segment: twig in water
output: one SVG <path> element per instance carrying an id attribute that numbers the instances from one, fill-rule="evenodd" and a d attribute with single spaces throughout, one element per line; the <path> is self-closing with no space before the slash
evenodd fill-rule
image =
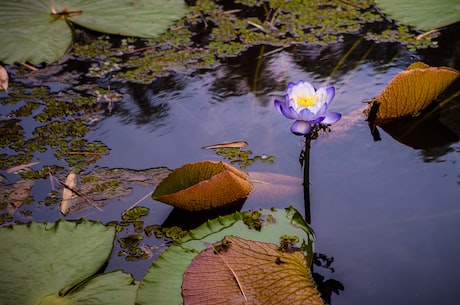
<path id="1" fill-rule="evenodd" d="M 127 211 L 133 208 L 148 197 L 152 195 L 153 191 L 150 192 L 143 197 L 137 201 L 131 206 L 122 213 L 123 216 L 126 212 Z"/>
<path id="2" fill-rule="evenodd" d="M 66 184 L 66 183 L 55 177 L 54 177 L 59 183 L 79 196 L 81 197 L 86 201 L 97 209 L 102 212 L 103 211 L 101 208 L 97 206 L 96 202 L 95 202 L 84 194 L 79 191 L 76 189 Z"/>

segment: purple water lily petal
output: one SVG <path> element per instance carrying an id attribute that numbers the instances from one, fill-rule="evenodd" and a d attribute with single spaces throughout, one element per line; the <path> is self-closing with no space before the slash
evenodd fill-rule
<path id="1" fill-rule="evenodd" d="M 299 119 L 305 121 L 311 121 L 315 119 L 316 115 L 307 108 L 305 108 L 301 110 L 299 114 Z"/>
<path id="2" fill-rule="evenodd" d="M 327 124 L 332 124 L 336 122 L 341 118 L 341 114 L 340 113 L 332 112 L 328 112 L 325 117 L 323 121 L 320 123 Z"/>
<path id="3" fill-rule="evenodd" d="M 327 104 L 323 104 L 321 108 L 316 112 L 316 116 L 324 116 L 326 113 L 328 106 Z"/>
<path id="4" fill-rule="evenodd" d="M 311 125 L 310 123 L 305 121 L 304 121 L 299 120 L 295 121 L 291 127 L 291 132 L 295 134 L 296 135 L 305 135 L 309 133 L 311 129 Z"/>
<path id="5" fill-rule="evenodd" d="M 328 106 L 331 103 L 335 95 L 335 90 L 334 86 L 327 86 L 329 87 L 325 87 L 325 89 L 327 93 L 327 98 L 325 102 Z"/>
<path id="6" fill-rule="evenodd" d="M 312 125 L 321 123 L 322 124 L 331 124 L 336 122 L 340 119 L 341 115 L 335 112 L 327 113 L 328 107 L 335 95 L 335 88 L 332 86 L 325 86 L 315 90 L 312 84 L 301 80 L 297 83 L 289 82 L 284 101 L 279 100 L 275 100 L 275 108 L 287 118 L 296 120 L 291 127 L 291 131 L 297 135 L 303 135 L 307 134 L 311 131 Z"/>
<path id="7" fill-rule="evenodd" d="M 286 103 L 284 103 L 280 105 L 280 108 L 281 112 L 286 118 L 291 119 L 296 119 L 296 120 L 300 119 L 300 117 L 298 113 L 296 112 L 294 108 L 286 105 Z"/>

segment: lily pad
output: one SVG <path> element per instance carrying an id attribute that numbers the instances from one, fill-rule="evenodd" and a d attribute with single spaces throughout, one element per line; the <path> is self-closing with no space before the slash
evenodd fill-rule
<path id="1" fill-rule="evenodd" d="M 263 304 L 267 305 L 290 304 L 324 304 L 320 297 L 313 280 L 304 255 L 300 250 L 284 251 L 278 244 L 255 241 L 251 241 L 236 237 L 228 237 L 219 243 L 208 248 L 195 257 L 185 272 L 183 277 L 182 292 L 185 305 L 245 304 Z"/>
<path id="2" fill-rule="evenodd" d="M 165 31 L 170 24 L 184 15 L 186 11 L 182 0 L 138 0 L 134 1 L 114 0 L 101 0 L 97 1 L 85 0 L 22 0 L 16 1 L 0 0 L 0 37 L 2 37 L 2 44 L 0 44 L 0 61 L 10 64 L 17 62 L 24 62 L 28 61 L 33 64 L 58 60 L 70 48 L 72 41 L 72 30 L 69 21 L 84 27 L 101 32 L 118 35 L 142 37 L 153 37 Z"/>
<path id="3" fill-rule="evenodd" d="M 252 189 L 252 184 L 247 181 L 247 174 L 223 162 L 207 161 L 186 164 L 171 172 L 168 177 L 159 184 L 152 195 L 153 199 L 169 204 L 175 207 L 192 211 L 204 210 L 223 206 L 235 201 L 246 197 Z"/>
<path id="4" fill-rule="evenodd" d="M 211 220 L 188 233 L 179 244 L 169 247 L 152 265 L 140 285 L 136 302 L 140 305 L 153 304 L 157 305 L 182 304 L 181 287 L 184 273 L 192 261 L 199 253 L 207 248 L 212 244 L 216 247 L 216 243 L 222 240 L 227 236 L 237 236 L 248 240 L 261 241 L 279 245 L 283 236 L 297 237 L 298 246 L 307 259 L 307 266 L 311 265 L 313 254 L 314 233 L 294 207 L 280 210 L 263 210 L 252 212 L 237 212 L 233 214 Z"/>
<path id="5" fill-rule="evenodd" d="M 430 30 L 451 24 L 460 21 L 460 6 L 458 0 L 439 0 L 435 1 L 427 0 L 422 1 L 404 0 L 377 0 L 376 2 L 379 8 L 380 8 L 391 17 L 404 24 L 411 25 L 422 30 Z"/>
<path id="6" fill-rule="evenodd" d="M 103 274 L 95 274 L 108 259 L 112 250 L 115 233 L 114 228 L 105 226 L 100 223 L 83 220 L 75 222 L 61 221 L 54 223 L 38 223 L 18 224 L 0 229 L 0 285 L 0 301 L 4 304 L 134 304 L 137 286 L 131 275 L 119 271 Z"/>
<path id="7" fill-rule="evenodd" d="M 372 111 L 370 110 L 378 104 L 378 110 L 376 114 L 376 119 L 381 120 L 397 118 L 410 115 L 416 115 L 425 108 L 441 93 L 460 75 L 460 71 L 447 67 L 432 67 L 420 62 L 411 65 L 405 70 L 397 74 L 382 91 L 373 102 L 367 112 L 368 116 Z"/>

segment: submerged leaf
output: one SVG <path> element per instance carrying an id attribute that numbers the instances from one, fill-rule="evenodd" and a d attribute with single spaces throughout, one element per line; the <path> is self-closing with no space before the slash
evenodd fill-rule
<path id="1" fill-rule="evenodd" d="M 152 195 L 153 199 L 172 205 L 179 208 L 193 211 L 209 209 L 222 206 L 224 205 L 246 197 L 252 189 L 252 184 L 247 181 L 247 174 L 223 162 L 207 161 L 186 164 L 170 173 L 168 177 L 159 184 Z"/>
<path id="2" fill-rule="evenodd" d="M 221 242 L 226 244 L 218 249 L 213 245 L 197 255 L 184 273 L 182 288 L 182 293 L 185 305 L 245 304 L 324 304 L 321 299 L 313 281 L 304 254 L 300 251 L 282 251 L 278 244 L 255 241 L 251 241 L 236 237 L 228 237 Z"/>
<path id="3" fill-rule="evenodd" d="M 379 8 L 380 8 L 391 17 L 404 24 L 412 25 L 419 29 L 426 30 L 430 30 L 451 24 L 460 21 L 460 5 L 458 4 L 458 0 L 439 0 L 435 1 L 429 0 L 420 1 L 406 0 L 377 0 L 376 2 Z"/>
<path id="4" fill-rule="evenodd" d="M 131 276 L 120 271 L 93 276 L 109 258 L 112 250 L 115 233 L 115 228 L 105 226 L 100 223 L 83 220 L 76 222 L 61 221 L 48 224 L 39 223 L 18 224 L 0 229 L 0 274 L 0 299 L 2 304 L 51 304 L 51 301 L 62 304 L 134 304 L 136 286 Z"/>
<path id="5" fill-rule="evenodd" d="M 261 241 L 276 244 L 280 244 L 280 238 L 286 235 L 297 237 L 299 247 L 307 259 L 306 265 L 310 266 L 312 262 L 314 234 L 302 217 L 293 207 L 280 210 L 262 210 L 255 212 L 239 212 L 211 220 L 190 232 L 182 238 L 179 244 L 169 247 L 152 265 L 140 285 L 136 302 L 140 305 L 159 305 L 182 304 L 181 286 L 183 279 L 183 274 L 197 254 L 213 244 L 215 248 L 220 247 L 214 243 L 221 241 L 226 236 L 237 236 L 249 240 Z M 259 230 L 247 224 L 247 218 L 254 220 L 254 216 L 258 216 Z"/>
<path id="6" fill-rule="evenodd" d="M 378 104 L 378 110 L 376 115 L 376 119 L 388 119 L 401 117 L 409 115 L 415 115 L 425 108 L 460 75 L 460 72 L 454 69 L 446 67 L 431 67 L 422 63 L 414 63 L 405 70 L 397 74 L 383 90 L 374 101 L 372 107 Z M 368 110 L 368 114 L 372 111 Z"/>

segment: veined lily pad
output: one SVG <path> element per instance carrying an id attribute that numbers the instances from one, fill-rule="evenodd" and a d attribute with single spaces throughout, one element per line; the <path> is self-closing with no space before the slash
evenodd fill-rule
<path id="1" fill-rule="evenodd" d="M 152 265 L 140 285 L 136 302 L 140 305 L 153 304 L 157 305 L 182 304 L 181 288 L 184 273 L 196 255 L 210 246 L 219 247 L 216 243 L 223 240 L 227 236 L 237 236 L 248 240 L 261 241 L 279 245 L 283 237 L 288 236 L 298 239 L 297 245 L 308 260 L 306 266 L 310 266 L 313 255 L 313 248 L 314 234 L 302 217 L 293 207 L 280 210 L 264 210 L 253 212 L 237 212 L 233 214 L 211 220 L 190 232 L 182 239 L 180 244 L 169 247 Z"/>
<path id="2" fill-rule="evenodd" d="M 460 72 L 454 69 L 446 67 L 430 67 L 422 62 L 418 62 L 411 65 L 405 70 L 397 74 L 382 91 L 371 105 L 369 110 L 367 110 L 367 114 L 371 113 L 371 108 L 376 106 L 375 103 L 378 103 L 378 110 L 376 114 L 376 120 L 382 120 L 391 119 L 411 115 L 416 115 L 425 108 L 460 75 Z"/>
<path id="3" fill-rule="evenodd" d="M 223 162 L 207 161 L 186 164 L 170 173 L 168 177 L 159 184 L 152 195 L 153 199 L 172 205 L 179 208 L 194 211 L 216 208 L 246 197 L 252 189 L 252 184 L 247 181 L 247 174 Z"/>
<path id="4" fill-rule="evenodd" d="M 55 223 L 45 224 L 40 223 L 18 224 L 0 229 L 0 292 L 0 303 L 5 305 L 16 304 L 133 304 L 135 300 L 135 293 L 137 286 L 131 275 L 119 271 L 103 274 L 95 274 L 107 260 L 110 256 L 115 235 L 115 229 L 96 222 L 83 220 L 76 222 L 59 221 Z"/>
<path id="5" fill-rule="evenodd" d="M 320 297 L 313 280 L 304 255 L 300 250 L 291 250 L 281 249 L 278 244 L 247 240 L 236 237 L 228 237 L 217 244 L 211 246 L 195 257 L 185 272 L 182 287 L 182 293 L 185 305 L 245 304 L 253 304 L 276 305 L 280 304 L 319 305 L 324 304 Z"/>
<path id="6" fill-rule="evenodd" d="M 430 30 L 451 24 L 460 21 L 460 3 L 456 0 L 439 0 L 435 1 L 429 0 L 418 1 L 408 0 L 376 0 L 378 7 L 391 17 L 404 24 L 415 26 L 416 28 L 424 30 Z"/>
<path id="7" fill-rule="evenodd" d="M 86 0 L 20 0 L 16 1 L 0 0 L 0 36 L 2 40 L 0 47 L 0 61 L 11 64 L 15 62 L 23 62 L 28 61 L 34 64 L 54 61 L 60 58 L 72 44 L 72 30 L 67 22 L 70 21 L 87 28 L 105 33 L 141 37 L 153 37 L 164 31 L 173 21 L 178 19 L 186 13 L 183 0 L 137 0 L 133 1 L 115 0 L 100 0 L 96 1 Z"/>

